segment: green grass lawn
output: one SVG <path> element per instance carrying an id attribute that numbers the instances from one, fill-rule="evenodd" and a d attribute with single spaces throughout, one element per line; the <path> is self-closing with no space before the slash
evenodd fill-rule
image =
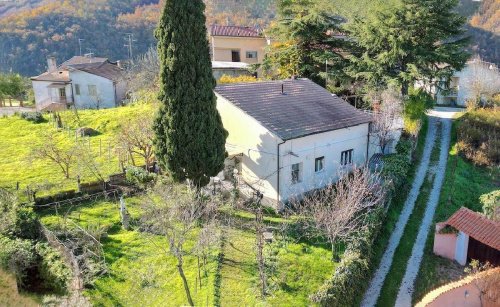
<path id="1" fill-rule="evenodd" d="M 18 291 L 15 278 L 11 275 L 0 269 L 0 306 L 15 306 L 32 307 L 39 306 L 39 302 L 29 296 L 23 294 L 19 294 Z"/>
<path id="2" fill-rule="evenodd" d="M 70 171 L 72 179 L 65 179 L 63 174 L 58 165 L 46 160 L 34 160 L 30 158 L 33 147 L 42 144 L 41 136 L 45 133 L 50 132 L 57 136 L 63 146 L 69 146 L 75 142 L 75 134 L 66 130 L 57 131 L 52 123 L 48 122 L 35 124 L 22 119 L 17 116 L 0 118 L 0 187 L 14 188 L 19 181 L 21 189 L 25 189 L 28 185 L 42 185 L 46 187 L 36 195 L 41 196 L 76 188 L 76 175 L 80 172 L 83 182 L 96 180 L 96 179 L 76 163 Z M 153 106 L 142 104 L 138 105 L 102 110 L 79 110 L 80 126 L 93 128 L 101 134 L 89 138 L 92 151 L 97 157 L 97 162 L 102 172 L 107 175 L 119 171 L 118 157 L 115 148 L 116 137 L 121 126 L 127 123 L 128 119 L 139 113 L 153 113 Z M 67 111 L 60 114 L 64 125 L 74 130 L 78 127 L 76 117 L 72 111 Z M 110 157 L 108 155 L 108 149 L 110 143 L 112 148 Z M 49 119 L 48 114 L 44 118 Z"/>
<path id="3" fill-rule="evenodd" d="M 109 274 L 98 278 L 93 289 L 85 290 L 85 294 L 95 306 L 141 306 L 179 306 L 187 303 L 182 283 L 177 271 L 176 259 L 164 252 L 168 247 L 168 241 L 163 237 L 143 234 L 137 231 L 126 231 L 121 228 L 117 201 L 102 201 L 67 208 L 50 209 L 40 212 L 41 222 L 51 229 L 65 222 L 63 216 L 83 227 L 105 227 L 108 231 L 108 236 L 102 240 L 107 263 L 109 267 Z M 331 260 L 330 248 L 304 242 L 283 242 L 278 240 L 266 246 L 267 259 L 273 259 L 274 273 L 270 273 L 269 284 L 269 295 L 264 299 L 260 298 L 258 273 L 255 254 L 255 234 L 249 222 L 253 221 L 253 214 L 241 210 L 231 213 L 237 222 L 233 226 L 225 228 L 224 256 L 220 271 L 221 279 L 219 289 L 221 306 L 310 306 L 309 296 L 316 291 L 333 272 L 335 264 Z M 202 288 L 196 286 L 197 260 L 194 256 L 186 255 L 184 268 L 195 303 L 202 306 L 213 306 L 215 301 L 215 278 L 217 271 L 217 257 L 218 251 L 214 251 L 207 266 L 207 276 L 202 275 Z M 139 218 L 141 214 L 141 198 L 136 197 L 125 200 L 133 219 Z M 286 221 L 276 216 L 266 216 L 266 223 L 277 225 Z M 193 246 L 195 240 L 190 240 L 187 245 L 187 251 Z M 73 223 L 66 222 L 69 227 Z"/>
<path id="4" fill-rule="evenodd" d="M 445 179 L 441 192 L 439 203 L 434 218 L 434 222 L 441 222 L 446 220 L 461 207 L 463 206 L 475 211 L 482 211 L 479 199 L 481 195 L 500 189 L 500 173 L 498 168 L 477 167 L 457 154 L 457 137 L 456 130 L 457 120 L 453 122 L 451 144 L 447 163 L 447 167 Z M 434 231 L 431 231 L 427 240 L 420 271 L 416 281 L 413 301 L 418 302 L 426 293 L 435 288 L 460 277 L 459 271 L 464 269 L 457 266 L 453 261 L 434 255 L 432 251 L 434 235 Z"/>

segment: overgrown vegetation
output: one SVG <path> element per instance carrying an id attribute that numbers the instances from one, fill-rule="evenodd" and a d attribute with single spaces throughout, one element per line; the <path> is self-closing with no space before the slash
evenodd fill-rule
<path id="1" fill-rule="evenodd" d="M 494 167 L 500 165 L 500 108 L 484 108 L 470 111 L 460 118 L 457 124 L 457 133 L 458 141 L 457 146 L 459 153 L 477 165 Z"/>

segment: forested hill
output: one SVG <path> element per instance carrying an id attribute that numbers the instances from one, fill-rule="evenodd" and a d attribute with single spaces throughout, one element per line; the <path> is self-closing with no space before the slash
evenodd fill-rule
<path id="1" fill-rule="evenodd" d="M 133 54 L 137 55 L 146 52 L 149 47 L 156 44 L 153 33 L 161 11 L 161 4 L 156 0 L 18 0 L 0 2 L 0 71 L 14 71 L 26 76 L 37 75 L 46 69 L 46 57 L 50 55 L 56 56 L 58 63 L 80 53 L 79 39 L 84 39 L 81 43 L 83 53 L 93 52 L 96 56 L 107 57 L 114 60 L 128 58 L 126 34 L 133 33 Z M 274 17 L 273 0 L 206 0 L 208 23 L 219 22 L 227 22 L 243 24 L 265 24 Z"/>
<path id="2" fill-rule="evenodd" d="M 134 38 L 133 47 L 134 55 L 142 54 L 151 46 L 155 45 L 153 31 L 159 18 L 162 4 L 155 0 L 0 0 L 0 71 L 13 71 L 28 76 L 37 75 L 46 69 L 46 56 L 53 55 L 60 62 L 80 53 L 78 40 L 82 39 L 82 53 L 92 52 L 97 56 L 107 57 L 113 60 L 128 59 L 126 33 L 132 33 Z M 461 0 L 458 9 L 462 14 L 471 18 L 468 26 L 472 39 L 471 48 L 488 61 L 500 63 L 500 0 L 484 0 L 480 2 L 469 0 Z M 212 23 L 265 26 L 275 18 L 275 0 L 205 0 L 207 7 L 206 13 L 208 25 Z M 350 18 L 355 15 L 367 15 L 374 10 L 397 4 L 400 0 L 324 0 L 341 15 Z"/>

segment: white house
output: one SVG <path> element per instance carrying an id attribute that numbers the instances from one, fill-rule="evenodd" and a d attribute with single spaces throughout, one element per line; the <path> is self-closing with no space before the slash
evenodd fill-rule
<path id="1" fill-rule="evenodd" d="M 217 105 L 224 126 L 229 133 L 226 146 L 229 155 L 228 159 L 234 161 L 240 176 L 246 183 L 262 192 L 266 200 L 277 206 L 294 198 L 298 198 L 306 192 L 323 187 L 337 180 L 340 173 L 347 170 L 354 165 L 364 165 L 374 151 L 371 145 L 369 131 L 371 116 L 355 108 L 308 79 L 273 81 L 220 85 L 216 87 Z"/>
<path id="2" fill-rule="evenodd" d="M 112 63 L 105 58 L 100 58 L 89 56 L 76 56 L 58 66 L 54 57 L 48 57 L 48 71 L 38 76 L 31 78 L 34 90 L 36 106 L 39 111 L 64 109 L 73 105 L 77 108 L 111 108 L 117 106 L 124 99 L 126 92 L 126 81 L 124 77 L 124 72 L 118 63 Z"/>
<path id="3" fill-rule="evenodd" d="M 451 78 L 449 84 L 445 89 L 437 91 L 436 96 L 437 105 L 455 105 L 465 107 L 468 100 L 477 98 L 476 95 L 482 96 L 486 93 L 493 93 L 500 92 L 500 73 L 497 65 L 483 61 L 478 58 L 475 58 L 467 62 L 466 66 L 460 71 L 455 72 Z"/>

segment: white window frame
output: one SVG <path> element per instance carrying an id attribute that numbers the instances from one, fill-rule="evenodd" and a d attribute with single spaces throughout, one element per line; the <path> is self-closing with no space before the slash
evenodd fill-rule
<path id="1" fill-rule="evenodd" d="M 325 158 L 326 157 L 323 156 L 315 158 L 315 173 L 318 173 L 323 171 L 325 166 L 324 164 Z"/>
<path id="2" fill-rule="evenodd" d="M 341 152 L 341 160 L 340 164 L 343 166 L 351 165 L 353 160 L 353 149 L 349 149 Z"/>

